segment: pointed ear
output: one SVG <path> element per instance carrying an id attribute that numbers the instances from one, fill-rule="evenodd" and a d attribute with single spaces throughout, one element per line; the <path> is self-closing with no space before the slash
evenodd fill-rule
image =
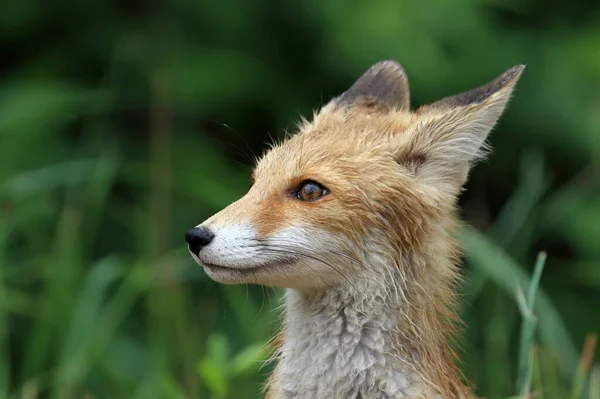
<path id="1" fill-rule="evenodd" d="M 356 104 L 385 109 L 392 109 L 409 110 L 409 87 L 407 77 L 402 66 L 396 61 L 387 60 L 378 62 L 370 68 L 344 93 L 335 100 L 338 106 L 348 106 Z"/>
<path id="2" fill-rule="evenodd" d="M 485 154 L 485 140 L 503 112 L 514 88 L 524 69 L 524 65 L 518 65 L 510 69 L 494 80 L 476 89 L 443 99 L 419 109 L 415 112 L 416 121 L 413 127 L 397 138 L 401 141 L 398 146 L 397 161 L 422 177 L 437 182 L 447 182 L 459 187 L 465 183 L 471 163 Z"/>

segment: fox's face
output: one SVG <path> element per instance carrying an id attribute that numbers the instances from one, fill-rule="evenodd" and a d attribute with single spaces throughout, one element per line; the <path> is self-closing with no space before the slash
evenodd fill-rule
<path id="1" fill-rule="evenodd" d="M 384 277 L 385 271 L 377 269 L 373 256 L 395 262 L 426 245 L 437 223 L 452 216 L 456 198 L 467 177 L 469 166 L 479 156 L 486 137 L 503 111 L 523 67 L 514 67 L 495 80 L 475 90 L 442 100 L 413 112 L 409 110 L 408 83 L 402 67 L 394 61 L 384 61 L 373 66 L 343 95 L 333 100 L 317 113 L 312 122 L 303 122 L 298 133 L 265 153 L 253 172 L 253 185 L 245 196 L 188 232 L 186 238 L 193 257 L 214 280 L 225 283 L 254 283 L 311 290 L 349 283 L 359 278 Z"/>

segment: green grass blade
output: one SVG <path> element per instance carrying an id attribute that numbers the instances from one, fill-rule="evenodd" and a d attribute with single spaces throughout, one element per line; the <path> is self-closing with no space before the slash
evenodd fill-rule
<path id="1" fill-rule="evenodd" d="M 580 359 L 575 376 L 571 392 L 570 399 L 581 399 L 584 388 L 584 385 L 587 378 L 596 349 L 596 334 L 591 334 L 586 337 L 583 347 L 583 350 Z"/>
<path id="2" fill-rule="evenodd" d="M 517 302 L 521 311 L 522 321 L 520 340 L 519 362 L 517 386 L 517 392 L 522 395 L 529 394 L 533 375 L 533 351 L 535 330 L 537 321 L 534 311 L 535 300 L 546 259 L 546 255 L 543 251 L 538 256 L 531 281 L 530 281 L 526 299 L 523 295 L 519 287 L 517 290 Z"/>
<path id="3" fill-rule="evenodd" d="M 8 395 L 11 372 L 11 364 L 8 345 L 9 341 L 9 327 L 8 323 L 9 311 L 7 290 L 5 276 L 7 251 L 7 247 L 9 232 L 11 228 L 11 223 L 9 223 L 8 216 L 1 215 L 2 209 L 0 209 L 0 215 L 3 219 L 0 225 L 0 398 L 4 398 Z"/>
<path id="4" fill-rule="evenodd" d="M 518 184 L 492 225 L 489 232 L 490 240 L 504 249 L 518 238 L 522 238 L 524 230 L 528 227 L 527 223 L 531 220 L 531 216 L 543 195 L 547 191 L 549 179 L 545 173 L 543 156 L 537 152 L 526 153 L 522 159 Z M 470 302 L 479 296 L 487 280 L 487 275 L 482 274 L 477 268 L 471 271 L 471 279 L 466 287 L 466 295 Z"/>
<path id="5" fill-rule="evenodd" d="M 491 239 L 503 248 L 510 243 L 517 235 L 527 221 L 529 217 L 548 187 L 548 179 L 545 174 L 543 158 L 540 153 L 535 152 L 526 154 L 522 161 L 520 179 L 518 186 L 498 216 L 490 231 Z"/>
<path id="6" fill-rule="evenodd" d="M 59 378 L 65 386 L 72 386 L 79 382 L 79 373 L 80 367 L 74 366 L 81 362 L 90 363 L 92 359 L 88 359 L 89 351 L 85 351 L 90 345 L 90 341 L 95 338 L 98 327 L 96 323 L 102 313 L 107 290 L 124 272 L 124 266 L 116 258 L 106 258 L 91 268 L 82 285 L 75 308 L 70 319 L 70 323 L 67 327 L 62 352 L 59 359 L 60 374 Z"/>
<path id="7" fill-rule="evenodd" d="M 500 287 L 509 295 L 513 296 L 515 287 L 522 286 L 529 286 L 530 280 L 519 265 L 514 262 L 502 249 L 496 246 L 477 231 L 467 225 L 462 232 L 462 241 L 465 247 L 467 259 L 478 268 Z M 569 333 L 558 312 L 554 307 L 550 299 L 543 290 L 539 288 L 537 302 L 538 326 L 541 339 L 561 360 L 561 372 L 571 378 L 578 362 L 578 355 Z"/>
<path id="8" fill-rule="evenodd" d="M 148 273 L 144 264 L 139 264 L 133 266 L 115 294 L 108 300 L 96 319 L 94 333 L 74 356 L 70 358 L 69 362 L 65 367 L 63 377 L 73 385 L 85 379 L 103 351 L 115 336 L 119 327 L 128 316 L 136 300 L 148 286 Z"/>
<path id="9" fill-rule="evenodd" d="M 590 374 L 590 380 L 589 399 L 600 399 L 600 365 L 594 365 Z"/>

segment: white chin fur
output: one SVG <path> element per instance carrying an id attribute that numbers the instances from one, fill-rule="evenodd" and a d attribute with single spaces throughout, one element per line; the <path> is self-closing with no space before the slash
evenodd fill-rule
<path id="1" fill-rule="evenodd" d="M 198 256 L 192 255 L 195 261 L 203 266 L 207 274 L 215 281 L 232 284 L 239 283 L 251 283 L 299 288 L 315 288 L 331 284 L 339 280 L 344 264 L 340 264 L 340 257 L 335 257 L 332 253 L 343 251 L 338 238 L 327 232 L 297 226 L 279 230 L 264 238 L 259 239 L 254 229 L 245 223 L 232 226 L 222 227 L 213 227 L 209 225 L 215 236 L 212 242 L 201 250 Z"/>

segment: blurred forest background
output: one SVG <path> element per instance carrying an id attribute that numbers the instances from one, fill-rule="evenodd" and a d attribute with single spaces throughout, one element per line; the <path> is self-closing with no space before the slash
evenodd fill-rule
<path id="1" fill-rule="evenodd" d="M 504 399 L 516 393 L 522 320 L 517 292 L 526 289 L 539 251 L 548 252 L 535 309 L 537 320 L 531 384 L 545 399 L 600 398 L 600 366 L 592 366 L 593 338 L 584 343 L 586 335 L 600 331 L 600 7 L 596 1 L 525 0 L 331 1 L 170 1 L 10 0 L 3 3 L 0 24 L 0 398 L 258 398 L 261 384 L 272 366 L 259 367 L 265 355 L 258 350 L 277 328 L 279 291 L 253 286 L 223 286 L 210 281 L 188 255 L 183 238 L 185 231 L 244 194 L 249 187 L 250 167 L 273 137 L 279 137 L 299 119 L 344 90 L 374 62 L 394 58 L 404 65 L 410 80 L 413 107 L 481 85 L 517 63 L 528 65 L 508 109 L 491 138 L 494 154 L 476 168 L 460 203 L 467 223 L 462 314 L 466 322 L 463 356 L 465 376 L 477 386 L 477 395 Z"/>

